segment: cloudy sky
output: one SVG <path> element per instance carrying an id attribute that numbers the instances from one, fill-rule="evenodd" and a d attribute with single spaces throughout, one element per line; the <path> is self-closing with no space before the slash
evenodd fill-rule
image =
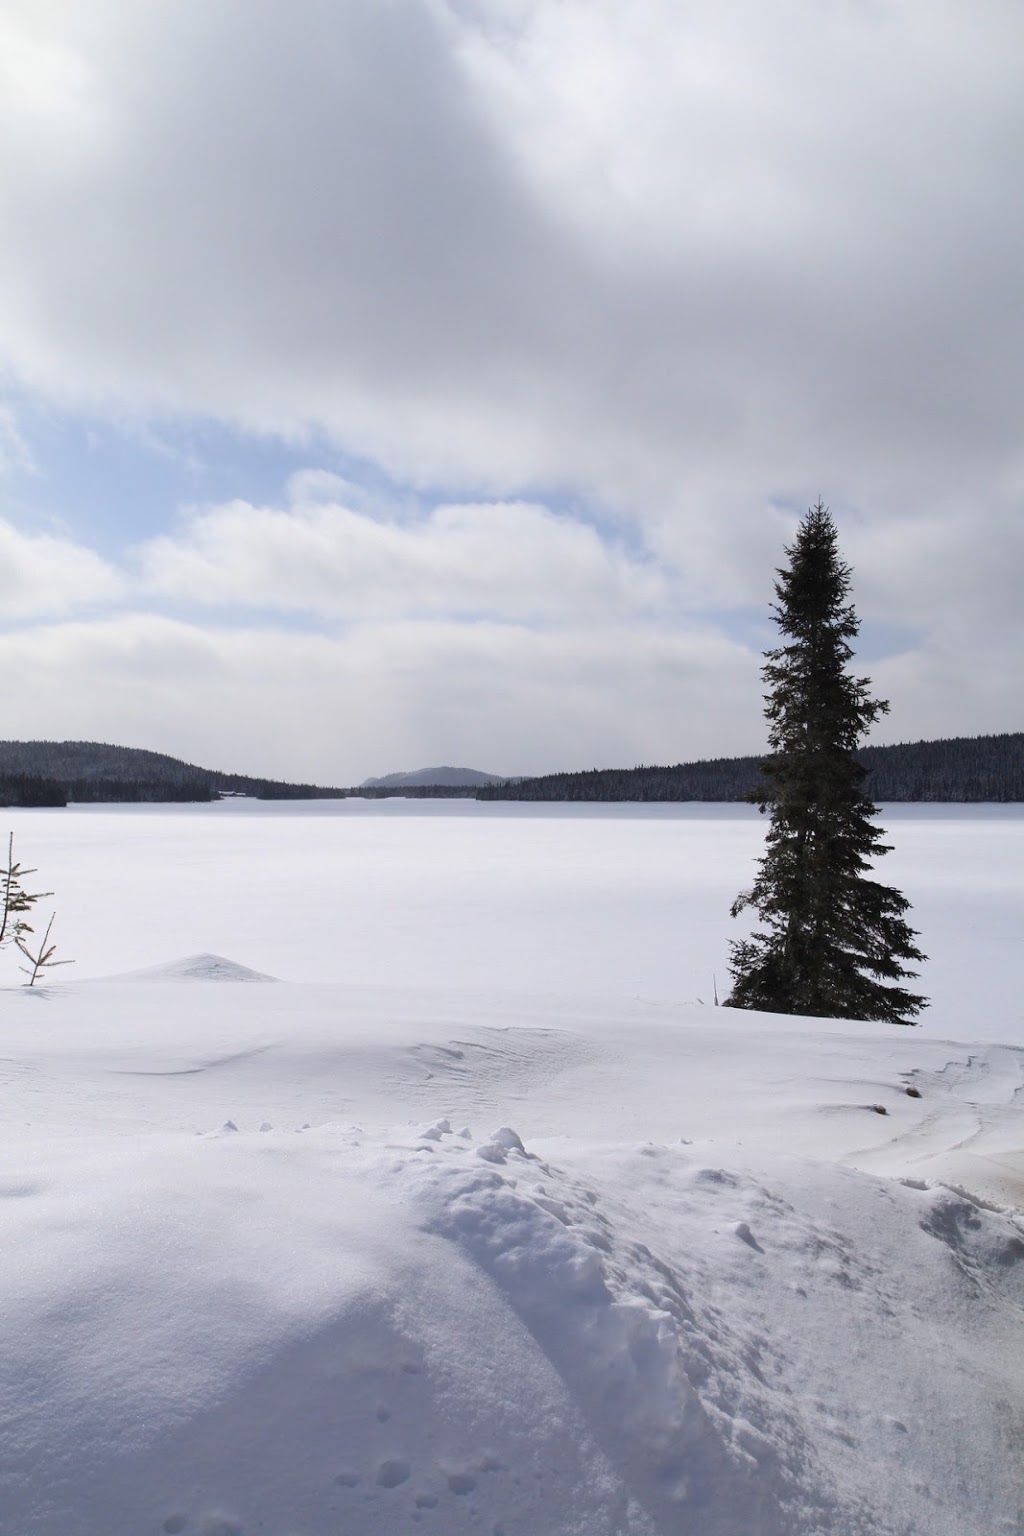
<path id="1" fill-rule="evenodd" d="M 213 767 L 336 783 L 441 762 L 515 773 L 727 754 L 762 747 L 760 652 L 771 640 L 771 580 L 800 513 L 821 495 L 836 516 L 862 622 L 861 665 L 893 707 L 876 740 L 1021 729 L 1024 712 L 1024 7 L 1012 0 L 322 0 L 0 0 L 0 707 L 4 737 L 101 739 L 167 751 Z"/>

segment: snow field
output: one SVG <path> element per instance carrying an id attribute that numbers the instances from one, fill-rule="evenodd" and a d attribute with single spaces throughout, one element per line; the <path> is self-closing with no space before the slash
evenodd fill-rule
<path id="1" fill-rule="evenodd" d="M 935 874 L 916 916 L 941 931 L 942 969 L 989 990 L 961 1033 L 908 1029 L 718 1012 L 684 993 L 715 965 L 729 925 L 704 907 L 741 884 L 759 825 L 740 816 L 485 816 L 391 807 L 380 813 L 212 808 L 194 812 L 21 813 L 15 847 L 55 889 L 64 950 L 79 962 L 44 990 L 2 992 L 0 1160 L 0 1533 L 16 1536 L 394 1536 L 1021 1536 L 1024 1531 L 1024 1073 L 1019 1004 L 977 914 L 997 907 L 1009 931 L 1024 914 L 1020 819 L 981 814 L 968 858 L 964 816 L 908 817 L 896 836 L 905 867 Z M 934 983 L 935 1015 L 949 1019 L 961 1004 Z"/>
<path id="2" fill-rule="evenodd" d="M 750 881 L 766 823 L 753 808 L 738 805 L 564 806 L 394 800 L 276 804 L 238 800 L 200 807 L 89 807 L 8 813 L 18 853 L 55 892 L 59 954 L 76 961 L 58 980 L 108 976 L 208 951 L 287 980 L 481 989 L 689 1004 L 726 990 L 727 943 L 743 930 L 728 914 L 732 898 Z M 1024 927 L 1024 815 L 1020 806 L 883 806 L 880 820 L 895 848 L 880 868 L 909 897 L 928 963 L 921 981 L 933 1004 L 923 1017 L 924 1032 L 957 1038 L 1024 1040 L 1024 1007 L 1018 987 Z"/>
<path id="3" fill-rule="evenodd" d="M 330 1531 L 567 1532 L 837 1533 L 846 1536 L 1013 1531 L 1021 1468 L 1009 1453 L 1023 1429 L 1019 1371 L 1024 1241 L 1015 1222 L 941 1189 L 916 1190 L 833 1167 L 780 1161 L 755 1173 L 690 1146 L 566 1147 L 533 1151 L 507 1130 L 479 1141 L 442 1123 L 371 1138 L 350 1128 L 212 1133 L 35 1162 L 4 1185 L 14 1258 L 5 1275 L 4 1529 L 29 1533 Z"/>

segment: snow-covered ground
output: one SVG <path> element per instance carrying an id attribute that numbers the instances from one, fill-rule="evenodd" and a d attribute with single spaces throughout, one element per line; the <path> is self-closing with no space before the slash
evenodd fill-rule
<path id="1" fill-rule="evenodd" d="M 764 823 L 745 807 L 539 807 L 391 801 L 7 813 L 19 856 L 55 894 L 57 945 L 77 964 L 29 992 L 4 954 L 0 1059 L 0 1530 L 7 1536 L 388 1536 L 405 1531 L 472 1536 L 1013 1536 L 1024 1534 L 1024 956 L 1024 817 L 1018 808 L 885 808 L 894 851 L 883 872 L 909 895 L 929 960 L 920 982 L 934 1002 L 919 1029 L 774 1018 L 713 1008 L 714 982 L 724 992 L 729 901 L 751 873 Z"/>

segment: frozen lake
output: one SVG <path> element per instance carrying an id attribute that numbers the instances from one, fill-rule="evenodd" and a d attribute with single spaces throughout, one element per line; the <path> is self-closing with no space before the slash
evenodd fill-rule
<path id="1" fill-rule="evenodd" d="M 355 799 L 287 804 L 236 800 L 205 806 L 73 807 L 60 811 L 9 811 L 0 826 L 15 830 L 17 858 L 38 868 L 40 889 L 53 889 L 59 953 L 77 961 L 58 980 L 108 976 L 210 950 L 287 980 L 641 1000 L 669 1007 L 712 1002 L 714 987 L 726 991 L 728 941 L 742 930 L 729 916 L 730 901 L 751 877 L 766 823 L 755 809 L 736 805 L 572 805 Z M 879 874 L 907 894 L 928 960 L 919 987 L 933 1000 L 921 1026 L 930 1034 L 1024 1042 L 1020 976 L 1024 963 L 1024 808 L 1017 806 L 883 806 L 880 822 L 893 846 Z"/>
<path id="2" fill-rule="evenodd" d="M 1024 1360 L 1024 1068 L 1019 978 L 1024 906 L 1024 820 L 1018 808 L 886 808 L 894 848 L 884 874 L 910 897 L 929 961 L 921 986 L 935 1001 L 921 1029 L 713 1010 L 713 975 L 725 989 L 730 900 L 751 875 L 766 823 L 746 806 L 532 806 L 396 800 L 8 812 L 17 856 L 55 896 L 58 948 L 77 963 L 29 992 L 3 954 L 0 1153 L 0 1531 L 5 1536 L 291 1536 L 398 1536 L 865 1536 L 991 1536 L 1020 1530 Z"/>

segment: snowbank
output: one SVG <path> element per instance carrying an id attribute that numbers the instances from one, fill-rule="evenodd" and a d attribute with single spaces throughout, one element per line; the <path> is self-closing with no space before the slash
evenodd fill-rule
<path id="1" fill-rule="evenodd" d="M 1024 1053 L 1010 964 L 986 974 L 996 1011 L 970 1017 L 968 1033 L 732 1014 L 671 993 L 670 932 L 695 915 L 703 860 L 734 845 L 695 822 L 687 901 L 662 913 L 679 851 L 664 820 L 580 828 L 430 815 L 407 825 L 392 813 L 358 823 L 213 811 L 42 822 L 54 842 L 32 855 L 70 902 L 60 909 L 86 977 L 145 963 L 148 974 L 0 992 L 0 1534 L 8 1536 L 192 1536 L 692 1536 L 1021 1536 L 1024 1504 Z M 980 975 L 995 939 L 978 914 L 1022 912 L 1020 866 L 1006 831 L 987 839 L 960 906 L 949 876 L 941 944 L 947 974 Z M 708 927 L 681 935 L 682 965 L 708 970 Z M 321 957 L 349 980 L 286 982 Z M 658 954 L 649 989 L 613 985 Z M 122 831 L 110 859 L 95 860 L 95 834 Z M 958 1003 L 940 985 L 935 1016 L 955 1022 Z M 99 919 L 118 900 L 116 944 Z"/>
<path id="2" fill-rule="evenodd" d="M 811 1023 L 719 1014 L 717 1053 L 700 1009 L 674 1028 L 635 1016 L 526 1028 L 432 1019 L 427 999 L 391 1000 L 391 1024 L 354 1021 L 359 1001 L 340 988 L 242 987 L 181 980 L 72 986 L 14 998 L 2 1204 L 4 1210 L 1 1529 L 12 1536 L 95 1536 L 96 1531 L 295 1536 L 399 1532 L 699 1536 L 982 1536 L 1015 1531 L 1023 1478 L 1010 1446 L 1023 1431 L 1024 1229 L 1020 1218 L 913 1175 L 911 1186 L 821 1159 L 836 1137 L 876 1130 L 861 1155 L 913 1159 L 914 1137 L 957 1126 L 967 1074 L 957 1055 L 908 1031 L 887 1034 L 890 1051 L 916 1053 L 929 1085 L 920 1101 L 884 1084 L 902 1120 L 857 1101 L 880 1041 L 856 1025 L 819 1033 L 814 1078 L 796 1076 Z M 345 1087 L 368 1113 L 364 1123 L 307 1124 L 289 1111 Z M 519 1098 L 520 1129 L 473 1136 L 461 1117 Z M 749 1136 L 690 1139 L 713 1100 L 733 1132 L 746 1115 Z M 380 1111 L 432 1101 L 450 1115 L 389 1128 Z M 664 1138 L 629 1142 L 620 1133 L 645 1104 Z M 818 1157 L 779 1154 L 788 1120 L 795 1146 L 818 1135 Z M 991 1070 L 977 1067 L 997 1113 Z M 912 1150 L 892 1147 L 899 1126 Z"/>
<path id="3" fill-rule="evenodd" d="M 26 1162 L 5 1175 L 3 1529 L 27 1536 L 95 1536 L 95 1532 L 393 1532 L 618 1533 L 929 1533 L 934 1536 L 1012 1531 L 1021 1488 L 1020 1465 L 1007 1451 L 1022 1424 L 1020 1352 L 1024 1241 L 1016 1221 L 940 1190 L 916 1190 L 834 1167 L 781 1162 L 755 1174 L 691 1145 L 520 1149 L 509 1135 L 478 1141 L 440 1126 L 374 1137 L 346 1128 L 215 1132 Z"/>

